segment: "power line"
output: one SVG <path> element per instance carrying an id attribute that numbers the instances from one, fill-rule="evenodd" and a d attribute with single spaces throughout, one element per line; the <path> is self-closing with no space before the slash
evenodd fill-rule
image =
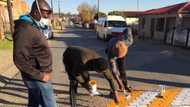
<path id="1" fill-rule="evenodd" d="M 59 16 L 61 16 L 61 12 L 60 5 L 60 0 L 58 0 L 58 10 Z"/>

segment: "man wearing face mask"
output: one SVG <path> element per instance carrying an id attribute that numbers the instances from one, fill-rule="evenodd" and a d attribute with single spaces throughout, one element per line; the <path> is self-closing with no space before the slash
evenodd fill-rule
<path id="1" fill-rule="evenodd" d="M 28 107 L 56 107 L 56 103 L 52 86 L 51 82 L 52 62 L 52 55 L 46 39 L 42 32 L 42 28 L 44 27 L 44 22 L 48 22 L 47 21 L 50 17 L 52 13 L 52 11 L 50 7 L 46 1 L 44 0 L 37 0 L 32 3 L 31 11 L 29 15 L 24 15 L 19 18 L 19 20 L 15 21 L 15 28 L 13 38 L 14 43 L 13 56 L 14 62 L 16 66 L 19 70 L 21 72 L 22 78 L 28 90 Z"/>

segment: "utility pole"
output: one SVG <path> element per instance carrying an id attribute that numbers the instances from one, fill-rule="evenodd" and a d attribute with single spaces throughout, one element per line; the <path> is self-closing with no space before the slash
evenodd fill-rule
<path id="1" fill-rule="evenodd" d="M 51 6 L 53 12 L 53 0 L 51 0 Z"/>
<path id="2" fill-rule="evenodd" d="M 97 0 L 97 20 L 99 17 L 99 0 Z"/>
<path id="3" fill-rule="evenodd" d="M 60 4 L 60 0 L 58 0 L 58 7 L 59 17 L 61 17 L 61 13 Z"/>
<path id="4" fill-rule="evenodd" d="M 10 26 L 11 34 L 13 35 L 14 30 L 13 23 L 14 23 L 13 20 L 12 7 L 11 2 L 14 2 L 10 0 L 7 0 L 7 7 L 9 16 Z"/>
<path id="5" fill-rule="evenodd" d="M 60 0 L 58 0 L 58 9 L 60 22 L 61 30 L 63 29 L 63 24 L 61 16 L 61 15 L 60 2 Z"/>
<path id="6" fill-rule="evenodd" d="M 139 0 L 137 0 L 137 11 L 139 11 Z"/>

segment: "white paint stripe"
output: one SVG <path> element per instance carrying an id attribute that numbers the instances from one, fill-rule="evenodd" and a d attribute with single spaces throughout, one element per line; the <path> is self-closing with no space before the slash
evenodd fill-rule
<path id="1" fill-rule="evenodd" d="M 145 92 L 130 104 L 128 107 L 147 107 L 148 103 L 149 105 L 151 101 L 153 101 L 156 96 L 159 95 L 159 92 L 154 92 L 148 91 L 146 92 Z"/>
<path id="2" fill-rule="evenodd" d="M 171 107 L 190 107 L 190 88 L 186 88 L 182 89 L 182 90 L 179 95 L 178 94 L 172 103 L 171 102 Z"/>

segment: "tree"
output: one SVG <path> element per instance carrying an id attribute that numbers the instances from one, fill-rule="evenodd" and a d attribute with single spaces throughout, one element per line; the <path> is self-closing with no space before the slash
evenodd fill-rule
<path id="1" fill-rule="evenodd" d="M 83 23 L 89 23 L 89 22 L 93 21 L 94 17 L 96 13 L 96 9 L 97 10 L 95 6 L 91 6 L 87 3 L 83 2 L 85 3 L 80 4 L 77 9 L 79 13 L 79 17 L 80 16 Z"/>
<path id="2" fill-rule="evenodd" d="M 3 25 L 3 20 L 1 16 L 0 17 L 0 26 L 1 24 L 0 29 L 0 39 L 4 39 L 5 38 Z"/>

